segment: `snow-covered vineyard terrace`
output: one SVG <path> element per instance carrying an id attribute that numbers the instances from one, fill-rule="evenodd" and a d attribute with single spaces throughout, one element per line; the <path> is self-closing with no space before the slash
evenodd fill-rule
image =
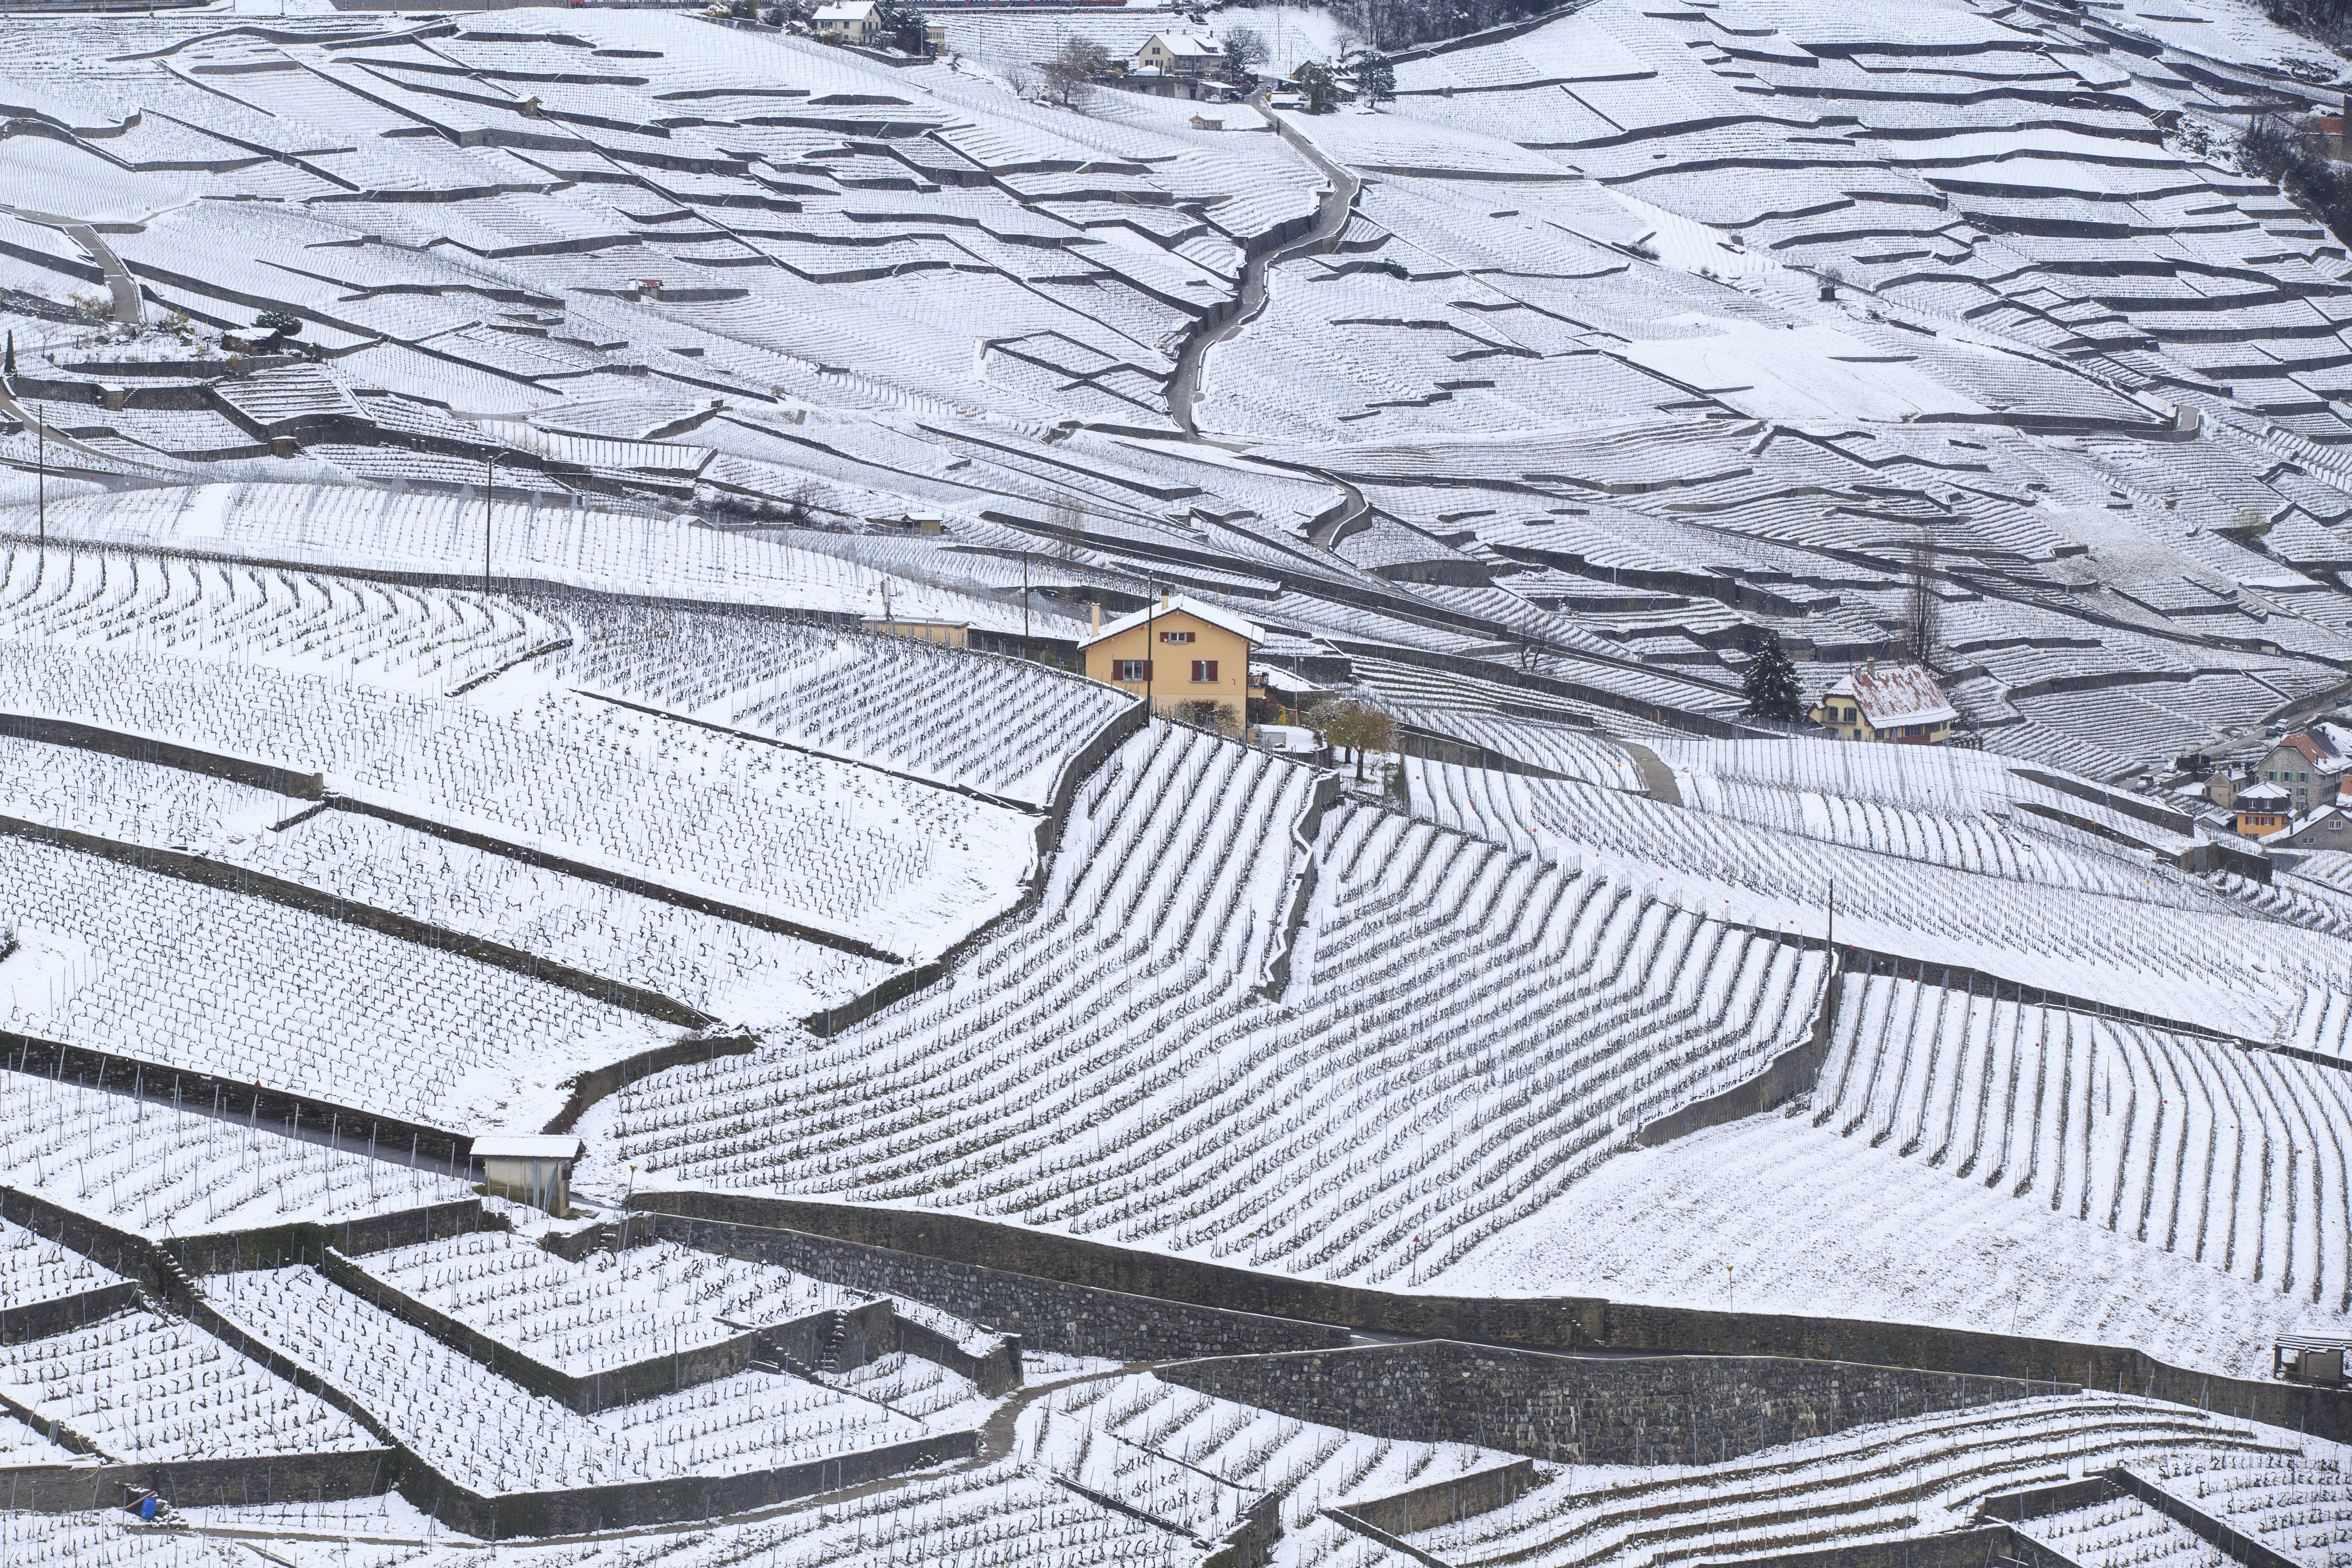
<path id="1" fill-rule="evenodd" d="M 36 1 L 0 24 L 0 1563 L 55 1568 L 2352 1568 L 2352 863 L 2337 765 L 2352 747 L 2352 269 L 2339 121 L 2352 80 L 2322 6 L 1966 0 L 1313 5 L 627 5 L 362 12 L 318 0 Z"/>

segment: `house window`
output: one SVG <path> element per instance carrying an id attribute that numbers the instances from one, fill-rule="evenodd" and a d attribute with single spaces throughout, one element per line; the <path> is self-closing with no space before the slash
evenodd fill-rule
<path id="1" fill-rule="evenodd" d="M 1218 681 L 1219 660 L 1193 660 L 1192 664 L 1192 680 L 1197 684 L 1213 684 Z"/>
<path id="2" fill-rule="evenodd" d="M 1183 631 L 1164 631 L 1160 634 L 1160 639 L 1162 643 L 1176 644 L 1190 644 L 1195 640 L 1195 634 L 1188 630 Z"/>
<path id="3" fill-rule="evenodd" d="M 1128 682 L 1143 682 L 1150 679 L 1150 661 L 1140 659 L 1122 659 L 1114 661 L 1113 679 L 1118 681 Z"/>

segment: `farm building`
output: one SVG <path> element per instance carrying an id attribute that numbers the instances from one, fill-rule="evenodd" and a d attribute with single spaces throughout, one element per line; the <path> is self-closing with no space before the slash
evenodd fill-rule
<path id="1" fill-rule="evenodd" d="M 1958 716 L 1931 673 L 1922 666 L 1908 664 L 1880 666 L 1874 658 L 1843 677 L 1824 693 L 1808 715 L 1841 740 L 1937 745 L 1949 741 L 1952 724 Z"/>
<path id="2" fill-rule="evenodd" d="M 1234 614 L 1185 596 L 1163 595 L 1159 603 L 1101 626 L 1079 645 L 1088 677 L 1149 700 L 1154 711 L 1187 717 L 1206 711 L 1187 705 L 1213 704 L 1222 725 L 1235 734 L 1246 729 L 1249 657 L 1265 637 L 1261 629 Z"/>
<path id="3" fill-rule="evenodd" d="M 572 1167 L 584 1152 L 583 1141 L 574 1136 L 541 1134 L 488 1134 L 474 1140 L 472 1155 L 481 1163 L 489 1194 L 532 1205 L 560 1216 L 570 1210 L 570 1183 Z"/>
<path id="4" fill-rule="evenodd" d="M 2233 805 L 2236 832 L 2245 837 L 2266 837 L 2286 830 L 2292 823 L 2291 798 L 2284 787 L 2267 781 L 2258 782 L 2238 791 Z"/>

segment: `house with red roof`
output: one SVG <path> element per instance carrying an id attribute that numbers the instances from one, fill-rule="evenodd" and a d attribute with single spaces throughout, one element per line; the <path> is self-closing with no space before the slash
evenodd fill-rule
<path id="1" fill-rule="evenodd" d="M 1918 664 L 1880 664 L 1874 658 L 1842 678 L 1818 700 L 1808 716 L 1837 738 L 1851 741 L 1935 745 L 1948 741 L 1958 715 L 1929 670 Z"/>

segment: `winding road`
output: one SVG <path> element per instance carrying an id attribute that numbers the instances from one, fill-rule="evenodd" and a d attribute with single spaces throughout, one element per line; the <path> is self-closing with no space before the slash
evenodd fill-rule
<path id="1" fill-rule="evenodd" d="M 1318 198 L 1314 221 L 1307 232 L 1293 242 L 1245 257 L 1240 286 L 1232 309 L 1205 317 L 1179 349 L 1176 366 L 1167 385 L 1171 416 L 1189 439 L 1239 450 L 1243 445 L 1202 436 L 1195 416 L 1205 356 L 1212 347 L 1234 336 L 1263 310 L 1267 295 L 1267 271 L 1275 263 L 1327 249 L 1344 231 L 1361 187 L 1360 177 L 1330 160 L 1268 106 L 1263 86 L 1245 100 L 1284 140 L 1327 177 L 1328 188 Z M 1327 549 L 1353 531 L 1369 508 L 1359 489 L 1320 470 L 1310 470 L 1345 495 L 1345 505 L 1316 526 L 1311 542 Z"/>

